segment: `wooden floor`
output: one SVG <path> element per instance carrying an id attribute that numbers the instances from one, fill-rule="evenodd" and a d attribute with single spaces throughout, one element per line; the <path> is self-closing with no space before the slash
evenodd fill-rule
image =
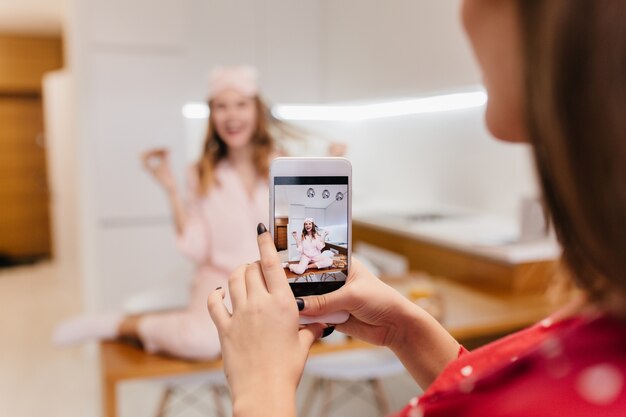
<path id="1" fill-rule="evenodd" d="M 0 381 L 0 416 L 21 417 L 43 416 L 50 417 L 98 417 L 100 412 L 100 392 L 98 388 L 98 355 L 95 346 L 58 349 L 51 345 L 51 336 L 54 326 L 62 319 L 79 312 L 81 308 L 81 291 L 74 278 L 59 273 L 59 269 L 49 263 L 0 270 Z"/>

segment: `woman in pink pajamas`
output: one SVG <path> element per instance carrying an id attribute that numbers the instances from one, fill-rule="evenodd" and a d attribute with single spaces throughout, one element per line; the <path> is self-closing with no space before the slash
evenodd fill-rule
<path id="1" fill-rule="evenodd" d="M 302 255 L 298 264 L 290 264 L 289 269 L 294 273 L 299 275 L 304 273 L 307 269 L 312 268 L 320 269 L 330 267 L 333 262 L 332 258 L 321 254 L 326 244 L 325 240 L 328 232 L 324 231 L 321 235 L 318 232 L 313 218 L 305 218 L 302 232 L 300 237 L 295 230 L 292 234 L 296 242 L 297 250 Z"/>
<path id="2" fill-rule="evenodd" d="M 143 157 L 144 165 L 166 192 L 172 208 L 178 249 L 197 265 L 197 272 L 192 286 L 189 306 L 182 310 L 162 313 L 125 316 L 118 314 L 83 316 L 68 320 L 58 327 L 54 337 L 57 345 L 66 345 L 93 339 L 113 339 L 122 337 L 140 340 L 146 350 L 195 360 L 215 358 L 220 352 L 218 336 L 207 310 L 206 300 L 210 291 L 227 284 L 229 274 L 239 264 L 252 262 L 259 258 L 254 231 L 258 222 L 265 222 L 269 219 L 268 200 L 269 196 L 268 179 L 269 163 L 277 154 L 275 142 L 269 131 L 270 113 L 259 97 L 255 70 L 247 67 L 216 69 L 211 75 L 208 101 L 210 109 L 208 129 L 202 158 L 189 169 L 187 201 L 182 200 L 170 168 L 167 149 L 158 149 L 147 152 Z"/>

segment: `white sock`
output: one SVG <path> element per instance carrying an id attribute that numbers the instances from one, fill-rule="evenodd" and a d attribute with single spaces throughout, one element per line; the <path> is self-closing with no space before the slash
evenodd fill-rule
<path id="1" fill-rule="evenodd" d="M 100 340 L 113 339 L 118 336 L 119 330 L 119 325 L 123 319 L 123 315 L 119 313 L 101 313 L 103 314 L 85 315 L 77 316 L 64 321 L 55 328 L 53 335 L 53 344 L 57 346 L 68 346 L 92 340 Z"/>

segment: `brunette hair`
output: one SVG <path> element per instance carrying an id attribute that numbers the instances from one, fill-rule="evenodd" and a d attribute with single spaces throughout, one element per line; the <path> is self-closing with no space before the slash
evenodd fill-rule
<path id="1" fill-rule="evenodd" d="M 276 149 L 275 141 L 270 131 L 270 124 L 274 119 L 268 107 L 259 96 L 254 97 L 257 115 L 256 128 L 251 141 L 254 148 L 253 155 L 253 162 L 257 172 L 260 177 L 268 177 L 269 171 L 270 156 Z M 197 164 L 197 168 L 199 181 L 198 194 L 202 196 L 206 195 L 215 180 L 214 173 L 215 168 L 218 163 L 227 156 L 228 150 L 227 146 L 217 132 L 213 118 L 209 115 L 208 127 L 203 149 L 203 153 Z M 209 108 L 213 103 L 209 101 Z"/>
<path id="2" fill-rule="evenodd" d="M 317 234 L 318 236 L 318 229 L 315 223 L 316 222 L 311 222 L 312 224 L 312 230 L 311 228 L 312 235 L 312 239 L 314 239 Z M 302 236 L 303 241 L 308 235 L 303 223 Z"/>
<path id="3" fill-rule="evenodd" d="M 563 249 L 562 258 L 574 281 L 597 301 L 602 301 L 614 290 L 626 296 L 626 24 L 626 3 L 622 0 L 518 0 L 521 22 L 525 59 L 526 114 L 528 131 L 546 203 L 552 216 L 555 229 Z"/>

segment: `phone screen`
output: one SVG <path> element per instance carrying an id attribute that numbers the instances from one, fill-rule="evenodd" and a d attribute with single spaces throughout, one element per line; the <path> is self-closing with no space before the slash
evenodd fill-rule
<path id="1" fill-rule="evenodd" d="M 274 239 L 288 281 L 295 295 L 300 296 L 326 293 L 337 289 L 345 283 L 349 271 L 350 238 L 350 207 L 348 195 L 349 176 L 275 176 L 274 181 Z"/>

